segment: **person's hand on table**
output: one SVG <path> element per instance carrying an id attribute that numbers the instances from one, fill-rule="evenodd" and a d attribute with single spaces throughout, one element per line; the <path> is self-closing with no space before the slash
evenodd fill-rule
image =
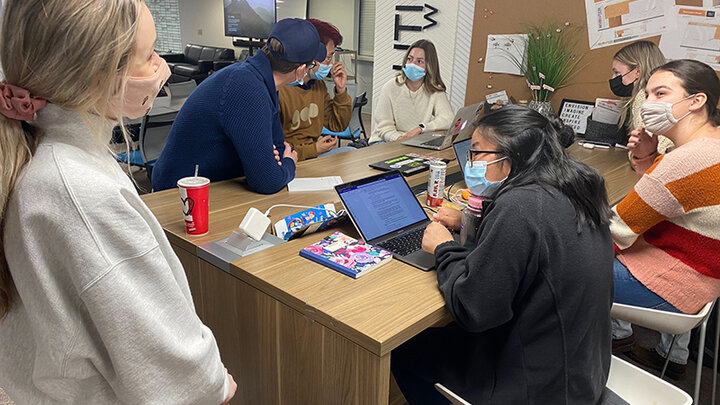
<path id="1" fill-rule="evenodd" d="M 336 94 L 340 94 L 346 92 L 347 75 L 342 62 L 334 62 L 330 73 L 334 82 Z"/>
<path id="2" fill-rule="evenodd" d="M 446 207 L 441 207 L 437 212 L 433 214 L 433 221 L 441 224 L 448 228 L 456 231 L 460 231 L 462 217 L 462 213 L 458 210 Z"/>
<path id="3" fill-rule="evenodd" d="M 221 405 L 229 405 L 230 400 L 234 397 L 235 394 L 237 389 L 237 385 L 232 376 L 228 372 L 226 367 L 225 369 L 229 382 L 230 390 L 228 396 Z"/>
<path id="4" fill-rule="evenodd" d="M 636 159 L 643 159 L 655 154 L 657 152 L 658 140 L 657 136 L 651 136 L 646 132 L 644 128 L 640 128 L 631 132 L 627 144 L 628 149 L 631 151 L 632 156 Z"/>
<path id="5" fill-rule="evenodd" d="M 284 143 L 285 149 L 284 148 L 283 158 L 291 158 L 296 164 L 298 160 L 297 150 L 296 152 L 289 143 L 285 141 Z"/>
<path id="6" fill-rule="evenodd" d="M 273 149 L 274 157 L 279 166 L 283 166 L 282 165 L 281 159 L 279 155 L 279 151 L 277 150 L 275 145 L 273 145 Z"/>
<path id="7" fill-rule="evenodd" d="M 405 139 L 413 137 L 421 134 L 423 130 L 422 128 L 418 126 L 410 131 L 409 131 L 397 139 Z"/>
<path id="8" fill-rule="evenodd" d="M 431 222 L 424 231 L 422 242 L 422 249 L 434 255 L 436 247 L 444 242 L 453 241 L 453 238 L 449 230 L 444 226 L 438 222 Z"/>
<path id="9" fill-rule="evenodd" d="M 333 136 L 320 136 L 316 143 L 316 148 L 318 155 L 325 153 L 331 150 L 336 146 L 337 138 Z"/>

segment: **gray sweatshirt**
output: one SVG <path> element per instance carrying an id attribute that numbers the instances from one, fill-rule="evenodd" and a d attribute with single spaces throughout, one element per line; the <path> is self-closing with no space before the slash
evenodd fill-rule
<path id="1" fill-rule="evenodd" d="M 78 404 L 143 403 L 220 405 L 230 388 L 213 334 L 197 317 L 184 271 L 156 219 L 137 194 L 133 185 L 103 145 L 108 143 L 92 137 L 92 126 L 109 137 L 109 128 L 101 128 L 99 122 L 85 122 L 79 115 L 49 104 L 38 113 L 35 125 L 43 131 L 42 141 L 30 163 L 24 169 L 11 195 L 2 236 L 8 263 L 17 292 L 14 306 L 6 319 L 0 323 L 0 385 L 17 404 L 73 403 Z"/>

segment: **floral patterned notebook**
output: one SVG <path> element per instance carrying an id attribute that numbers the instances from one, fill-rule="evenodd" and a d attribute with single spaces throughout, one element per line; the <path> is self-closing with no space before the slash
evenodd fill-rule
<path id="1" fill-rule="evenodd" d="M 377 268 L 388 262 L 392 259 L 392 253 L 377 247 L 367 244 L 363 241 L 352 238 L 340 232 L 336 232 L 314 244 L 303 249 L 299 252 L 300 256 L 304 257 L 324 265 L 351 277 L 356 278 Z"/>

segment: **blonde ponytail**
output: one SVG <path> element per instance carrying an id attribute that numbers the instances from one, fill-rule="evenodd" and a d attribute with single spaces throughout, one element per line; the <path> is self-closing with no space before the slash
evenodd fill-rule
<path id="1" fill-rule="evenodd" d="M 17 180 L 19 172 L 30 159 L 37 144 L 37 139 L 34 129 L 21 121 L 8 118 L 0 113 L 0 231 L 4 229 L 4 219 L 10 194 Z M 12 281 L 5 257 L 3 238 L 0 238 L 0 321 L 4 318 L 11 308 L 13 300 L 13 292 Z"/>
<path id="2" fill-rule="evenodd" d="M 43 99 L 64 109 L 77 112 L 90 124 L 89 116 L 104 117 L 120 116 L 118 108 L 112 100 L 119 93 L 121 99 L 129 68 L 129 61 L 134 50 L 138 18 L 143 0 L 69 0 L 57 1 L 35 0 L 3 0 L 0 39 L 0 60 L 5 79 L 8 84 L 27 90 L 32 97 Z M 30 160 L 42 136 L 36 128 L 23 121 L 11 119 L 0 114 L 0 321 L 7 315 L 13 303 L 14 288 L 2 241 L 7 204 L 21 170 Z M 103 125 L 97 125 L 98 131 L 90 128 L 100 141 L 99 129 Z"/>

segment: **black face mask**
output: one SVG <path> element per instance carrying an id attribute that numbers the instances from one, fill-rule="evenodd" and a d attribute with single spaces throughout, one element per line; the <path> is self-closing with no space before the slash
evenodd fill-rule
<path id="1" fill-rule="evenodd" d="M 634 86 L 634 82 L 627 85 L 623 84 L 622 80 L 625 75 L 619 75 L 609 80 L 610 88 L 613 93 L 619 97 L 630 97 L 632 94 Z"/>

